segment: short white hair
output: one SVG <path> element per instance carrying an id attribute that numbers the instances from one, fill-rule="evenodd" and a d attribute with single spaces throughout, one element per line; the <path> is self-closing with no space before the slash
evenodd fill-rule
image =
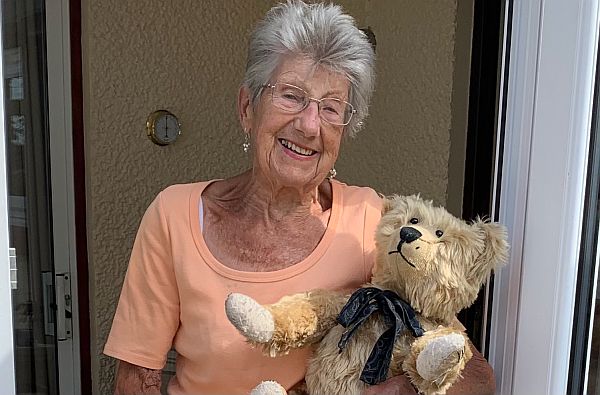
<path id="1" fill-rule="evenodd" d="M 355 135 L 361 128 L 366 117 L 375 82 L 375 56 L 373 48 L 366 35 L 356 27 L 354 19 L 343 11 L 339 5 L 318 3 L 307 4 L 299 0 L 288 0 L 273 7 L 257 25 L 250 38 L 246 68 L 243 84 L 251 91 L 252 103 L 256 103 L 264 84 L 269 82 L 283 57 L 291 55 L 304 56 L 314 61 L 316 65 L 321 65 L 346 76 L 350 84 L 348 100 L 356 111 L 346 129 L 351 136 Z"/>

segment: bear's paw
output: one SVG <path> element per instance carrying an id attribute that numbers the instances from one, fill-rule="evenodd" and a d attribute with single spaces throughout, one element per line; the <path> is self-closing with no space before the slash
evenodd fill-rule
<path id="1" fill-rule="evenodd" d="M 454 365 L 459 364 L 464 354 L 464 350 L 466 345 L 464 335 L 453 333 L 431 339 L 419 354 L 416 360 L 416 369 L 419 375 L 426 380 L 439 383 L 444 381 L 450 367 Z"/>
<path id="2" fill-rule="evenodd" d="M 280 384 L 275 381 L 263 381 L 253 389 L 250 393 L 250 395 L 286 395 L 286 391 Z"/>
<path id="3" fill-rule="evenodd" d="M 249 296 L 238 293 L 233 293 L 227 296 L 225 306 L 226 314 L 231 323 L 249 340 L 259 343 L 265 343 L 271 340 L 274 332 L 275 326 L 274 320 L 272 314 L 264 307 Z"/>

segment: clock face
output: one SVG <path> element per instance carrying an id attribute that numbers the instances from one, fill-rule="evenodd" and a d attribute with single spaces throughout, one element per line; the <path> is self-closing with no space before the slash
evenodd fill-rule
<path id="1" fill-rule="evenodd" d="M 157 139 L 162 143 L 167 144 L 173 142 L 178 136 L 180 132 L 179 124 L 176 118 L 171 114 L 162 114 L 156 121 L 154 128 L 154 133 Z"/>

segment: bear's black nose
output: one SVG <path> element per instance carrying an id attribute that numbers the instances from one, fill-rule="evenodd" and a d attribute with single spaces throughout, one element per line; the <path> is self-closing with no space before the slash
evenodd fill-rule
<path id="1" fill-rule="evenodd" d="M 412 227 L 402 227 L 400 231 L 400 238 L 402 242 L 410 243 L 416 240 L 422 236 L 422 235 L 419 231 Z"/>

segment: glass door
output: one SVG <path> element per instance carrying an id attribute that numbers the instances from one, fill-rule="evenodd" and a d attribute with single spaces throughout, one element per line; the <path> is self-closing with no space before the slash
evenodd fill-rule
<path id="1" fill-rule="evenodd" d="M 6 166 L 5 145 L 4 138 L 6 134 L 4 119 L 4 100 L 3 98 L 4 86 L 0 84 L 0 383 L 2 383 L 3 391 L 8 395 L 15 395 L 14 355 L 13 332 L 12 318 L 11 291 L 11 285 L 16 279 L 16 273 L 12 258 L 9 263 L 9 248 L 6 181 Z M 0 80 L 3 80 L 3 65 L 0 61 Z M 2 53 L 2 47 L 0 44 L 0 60 L 3 58 Z M 0 29 L 2 26 L 2 20 L 0 16 Z"/>
<path id="2" fill-rule="evenodd" d="M 16 280 L 12 284 L 12 296 L 16 386 L 17 394 L 58 394 L 57 371 L 57 302 L 55 296 L 55 276 L 53 256 L 51 202 L 50 198 L 48 108 L 44 0 L 3 0 L 2 5 L 3 25 L 2 36 L 3 48 L 5 121 L 6 129 L 7 180 L 9 219 L 9 237 L 11 250 L 16 264 Z"/>
<path id="3" fill-rule="evenodd" d="M 509 1 L 502 71 L 502 88 L 499 103 L 499 127 L 503 141 L 499 155 L 502 159 L 501 176 L 496 191 L 499 220 L 507 226 L 511 246 L 509 264 L 496 273 L 492 308 L 490 338 L 490 360 L 497 378 L 496 392 L 500 394 L 584 394 L 581 365 L 585 358 L 585 352 L 572 353 L 572 346 L 588 345 L 587 341 L 572 330 L 590 320 L 590 314 L 583 314 L 590 306 L 591 296 L 574 297 L 581 294 L 591 295 L 589 291 L 595 285 L 594 270 L 581 270 L 595 260 L 596 218 L 597 207 L 598 163 L 594 149 L 597 139 L 593 133 L 594 93 L 597 66 L 600 5 L 597 1 Z"/>
<path id="4" fill-rule="evenodd" d="M 8 215 L 8 232 L 11 267 L 11 283 L 13 374 L 17 394 L 54 395 L 66 395 L 78 393 L 78 347 L 76 325 L 72 324 L 76 316 L 77 300 L 71 292 L 71 237 L 73 233 L 70 221 L 68 183 L 69 169 L 64 167 L 72 160 L 65 137 L 70 133 L 69 95 L 64 94 L 70 89 L 68 63 L 68 22 L 68 1 L 20 0 L 1 0 L 2 24 L 3 114 Z"/>

